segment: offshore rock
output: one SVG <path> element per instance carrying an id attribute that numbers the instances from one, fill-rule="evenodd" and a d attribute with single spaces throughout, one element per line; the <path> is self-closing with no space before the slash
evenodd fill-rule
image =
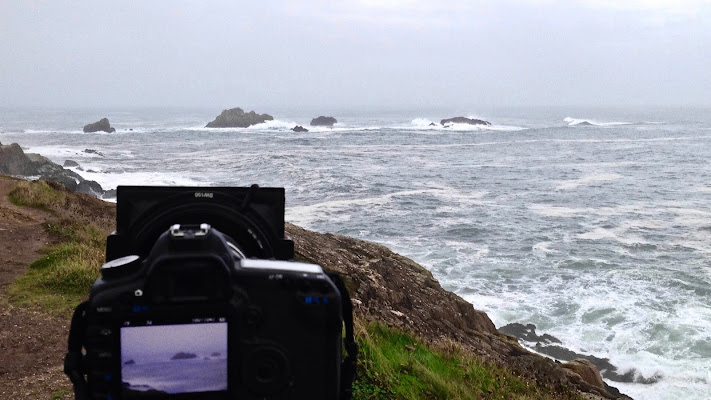
<path id="1" fill-rule="evenodd" d="M 92 149 L 86 149 L 82 152 L 89 154 L 95 154 L 99 156 L 104 157 L 104 154 L 96 150 Z"/>
<path id="2" fill-rule="evenodd" d="M 63 167 L 78 167 L 80 166 L 76 161 L 70 160 L 65 160 L 63 164 Z"/>
<path id="3" fill-rule="evenodd" d="M 310 123 L 311 126 L 321 126 L 332 127 L 337 121 L 334 117 L 328 116 L 329 117 L 324 116 L 320 116 L 312 119 Z"/>
<path id="4" fill-rule="evenodd" d="M 440 122 L 443 126 L 456 123 L 457 124 L 481 125 L 487 126 L 491 126 L 490 122 L 478 119 L 472 119 L 459 116 L 461 117 L 455 117 L 447 119 L 442 119 Z"/>
<path id="5" fill-rule="evenodd" d="M 302 126 L 298 125 L 294 127 L 291 130 L 295 132 L 306 132 L 310 131 Z"/>
<path id="6" fill-rule="evenodd" d="M 210 122 L 205 126 L 208 128 L 225 128 L 238 127 L 243 128 L 262 123 L 268 120 L 273 120 L 273 116 L 266 114 L 258 114 L 253 111 L 246 113 L 240 108 L 232 108 L 234 109 L 223 110 L 221 114 L 216 117 L 214 121 Z"/>
<path id="7" fill-rule="evenodd" d="M 109 133 L 115 132 L 115 128 L 111 127 L 108 118 L 103 118 L 96 122 L 85 125 L 82 131 L 86 133 L 93 132 L 99 132 L 101 131 Z"/>
<path id="8" fill-rule="evenodd" d="M 182 352 L 178 352 L 170 359 L 173 360 L 190 359 L 197 358 L 197 355 L 193 353 Z"/>

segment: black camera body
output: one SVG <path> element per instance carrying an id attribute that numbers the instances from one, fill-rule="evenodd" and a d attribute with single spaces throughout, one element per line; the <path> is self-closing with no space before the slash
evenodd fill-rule
<path id="1" fill-rule="evenodd" d="M 255 186 L 248 188 L 205 188 L 119 187 L 117 191 L 117 230 L 107 240 L 107 262 L 101 269 L 102 276 L 92 285 L 89 301 L 74 314 L 83 316 L 81 327 L 73 319 L 65 370 L 77 387 L 77 378 L 72 357 L 76 357 L 77 342 L 81 341 L 85 350 L 82 377 L 86 374 L 86 399 L 337 399 L 342 396 L 341 378 L 344 305 L 342 281 L 339 285 L 317 265 L 287 261 L 293 257 L 293 243 L 283 236 L 284 191 L 276 188 L 259 188 Z"/>

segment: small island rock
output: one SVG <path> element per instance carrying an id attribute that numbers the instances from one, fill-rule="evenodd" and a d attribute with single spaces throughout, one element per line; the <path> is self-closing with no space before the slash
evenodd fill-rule
<path id="1" fill-rule="evenodd" d="M 458 124 L 481 125 L 487 126 L 491 126 L 490 122 L 478 119 L 472 119 L 464 117 L 453 117 L 455 118 L 442 119 L 440 122 L 443 126 L 454 123 Z"/>
<path id="2" fill-rule="evenodd" d="M 310 131 L 302 126 L 298 125 L 294 127 L 291 130 L 295 132 L 306 132 Z"/>
<path id="3" fill-rule="evenodd" d="M 63 167 L 79 167 L 79 165 L 76 161 L 70 160 L 65 160 L 63 164 Z"/>
<path id="4" fill-rule="evenodd" d="M 170 359 L 173 360 L 190 359 L 197 358 L 197 355 L 193 353 L 179 352 L 178 352 Z"/>
<path id="5" fill-rule="evenodd" d="M 95 154 L 99 156 L 104 157 L 104 154 L 96 150 L 92 149 L 86 149 L 82 152 L 89 154 Z"/>
<path id="6" fill-rule="evenodd" d="M 205 126 L 208 128 L 223 128 L 238 127 L 243 128 L 262 123 L 269 120 L 273 120 L 273 116 L 266 114 L 258 114 L 253 111 L 246 113 L 240 108 L 235 108 L 227 110 L 223 110 L 221 114 L 216 117 L 214 121 L 210 122 Z"/>
<path id="7" fill-rule="evenodd" d="M 323 126 L 332 127 L 338 121 L 333 117 L 320 116 L 312 119 L 310 123 L 311 126 Z"/>
<path id="8" fill-rule="evenodd" d="M 99 132 L 101 131 L 109 133 L 115 132 L 115 128 L 111 127 L 108 118 L 103 118 L 96 122 L 85 125 L 82 131 L 86 133 L 95 132 Z"/>

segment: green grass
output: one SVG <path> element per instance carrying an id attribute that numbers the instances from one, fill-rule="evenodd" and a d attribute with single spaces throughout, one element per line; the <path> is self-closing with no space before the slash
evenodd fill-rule
<path id="1" fill-rule="evenodd" d="M 51 400 L 60 400 L 66 397 L 70 394 L 69 392 L 64 390 L 60 390 L 60 391 L 55 392 L 52 396 Z"/>
<path id="2" fill-rule="evenodd" d="M 67 193 L 53 188 L 45 181 L 39 181 L 20 181 L 16 186 L 9 194 L 9 198 L 12 203 L 19 206 L 26 206 L 40 209 L 51 212 L 53 208 L 60 207 L 67 203 Z"/>
<path id="3" fill-rule="evenodd" d="M 534 382 L 528 381 L 494 365 L 483 362 L 460 348 L 455 344 L 446 347 L 428 346 L 412 335 L 388 328 L 378 323 L 361 324 L 357 337 L 360 346 L 358 378 L 354 384 L 354 400 L 387 399 L 401 399 L 405 400 L 426 399 L 513 399 L 524 400 L 560 398 L 562 396 L 549 393 L 537 387 Z"/>
<path id="4" fill-rule="evenodd" d="M 52 314 L 65 315 L 69 314 L 77 304 L 88 296 L 89 288 L 99 275 L 99 270 L 104 260 L 106 238 L 104 234 L 91 224 L 68 218 L 55 223 L 48 223 L 44 225 L 45 230 L 61 241 L 57 244 L 52 245 L 41 250 L 44 256 L 31 264 L 27 272 L 8 286 L 7 292 L 11 301 L 24 306 L 39 306 Z M 56 215 L 61 213 L 61 209 L 67 204 L 68 193 L 53 188 L 45 181 L 36 181 L 32 182 L 22 181 L 9 194 L 10 200 L 17 205 L 41 209 Z"/>
<path id="5" fill-rule="evenodd" d="M 11 300 L 21 305 L 38 305 L 53 314 L 67 314 L 80 302 L 88 296 L 90 286 L 99 277 L 99 269 L 104 260 L 105 238 L 100 232 L 90 226 L 68 221 L 58 225 L 44 225 L 47 231 L 58 235 L 67 241 L 50 246 L 42 250 L 44 256 L 31 264 L 27 273 L 17 279 L 9 286 L 7 290 Z"/>

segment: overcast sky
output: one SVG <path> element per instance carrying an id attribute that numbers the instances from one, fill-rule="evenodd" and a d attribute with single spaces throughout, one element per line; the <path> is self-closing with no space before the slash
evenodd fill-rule
<path id="1" fill-rule="evenodd" d="M 570 105 L 711 105 L 711 1 L 633 0 L 555 1 L 551 0 L 443 1 L 394 0 L 326 1 L 62 1 L 0 0 L 0 106 L 105 107 L 134 106 L 242 107 L 303 105 L 331 106 Z"/>

